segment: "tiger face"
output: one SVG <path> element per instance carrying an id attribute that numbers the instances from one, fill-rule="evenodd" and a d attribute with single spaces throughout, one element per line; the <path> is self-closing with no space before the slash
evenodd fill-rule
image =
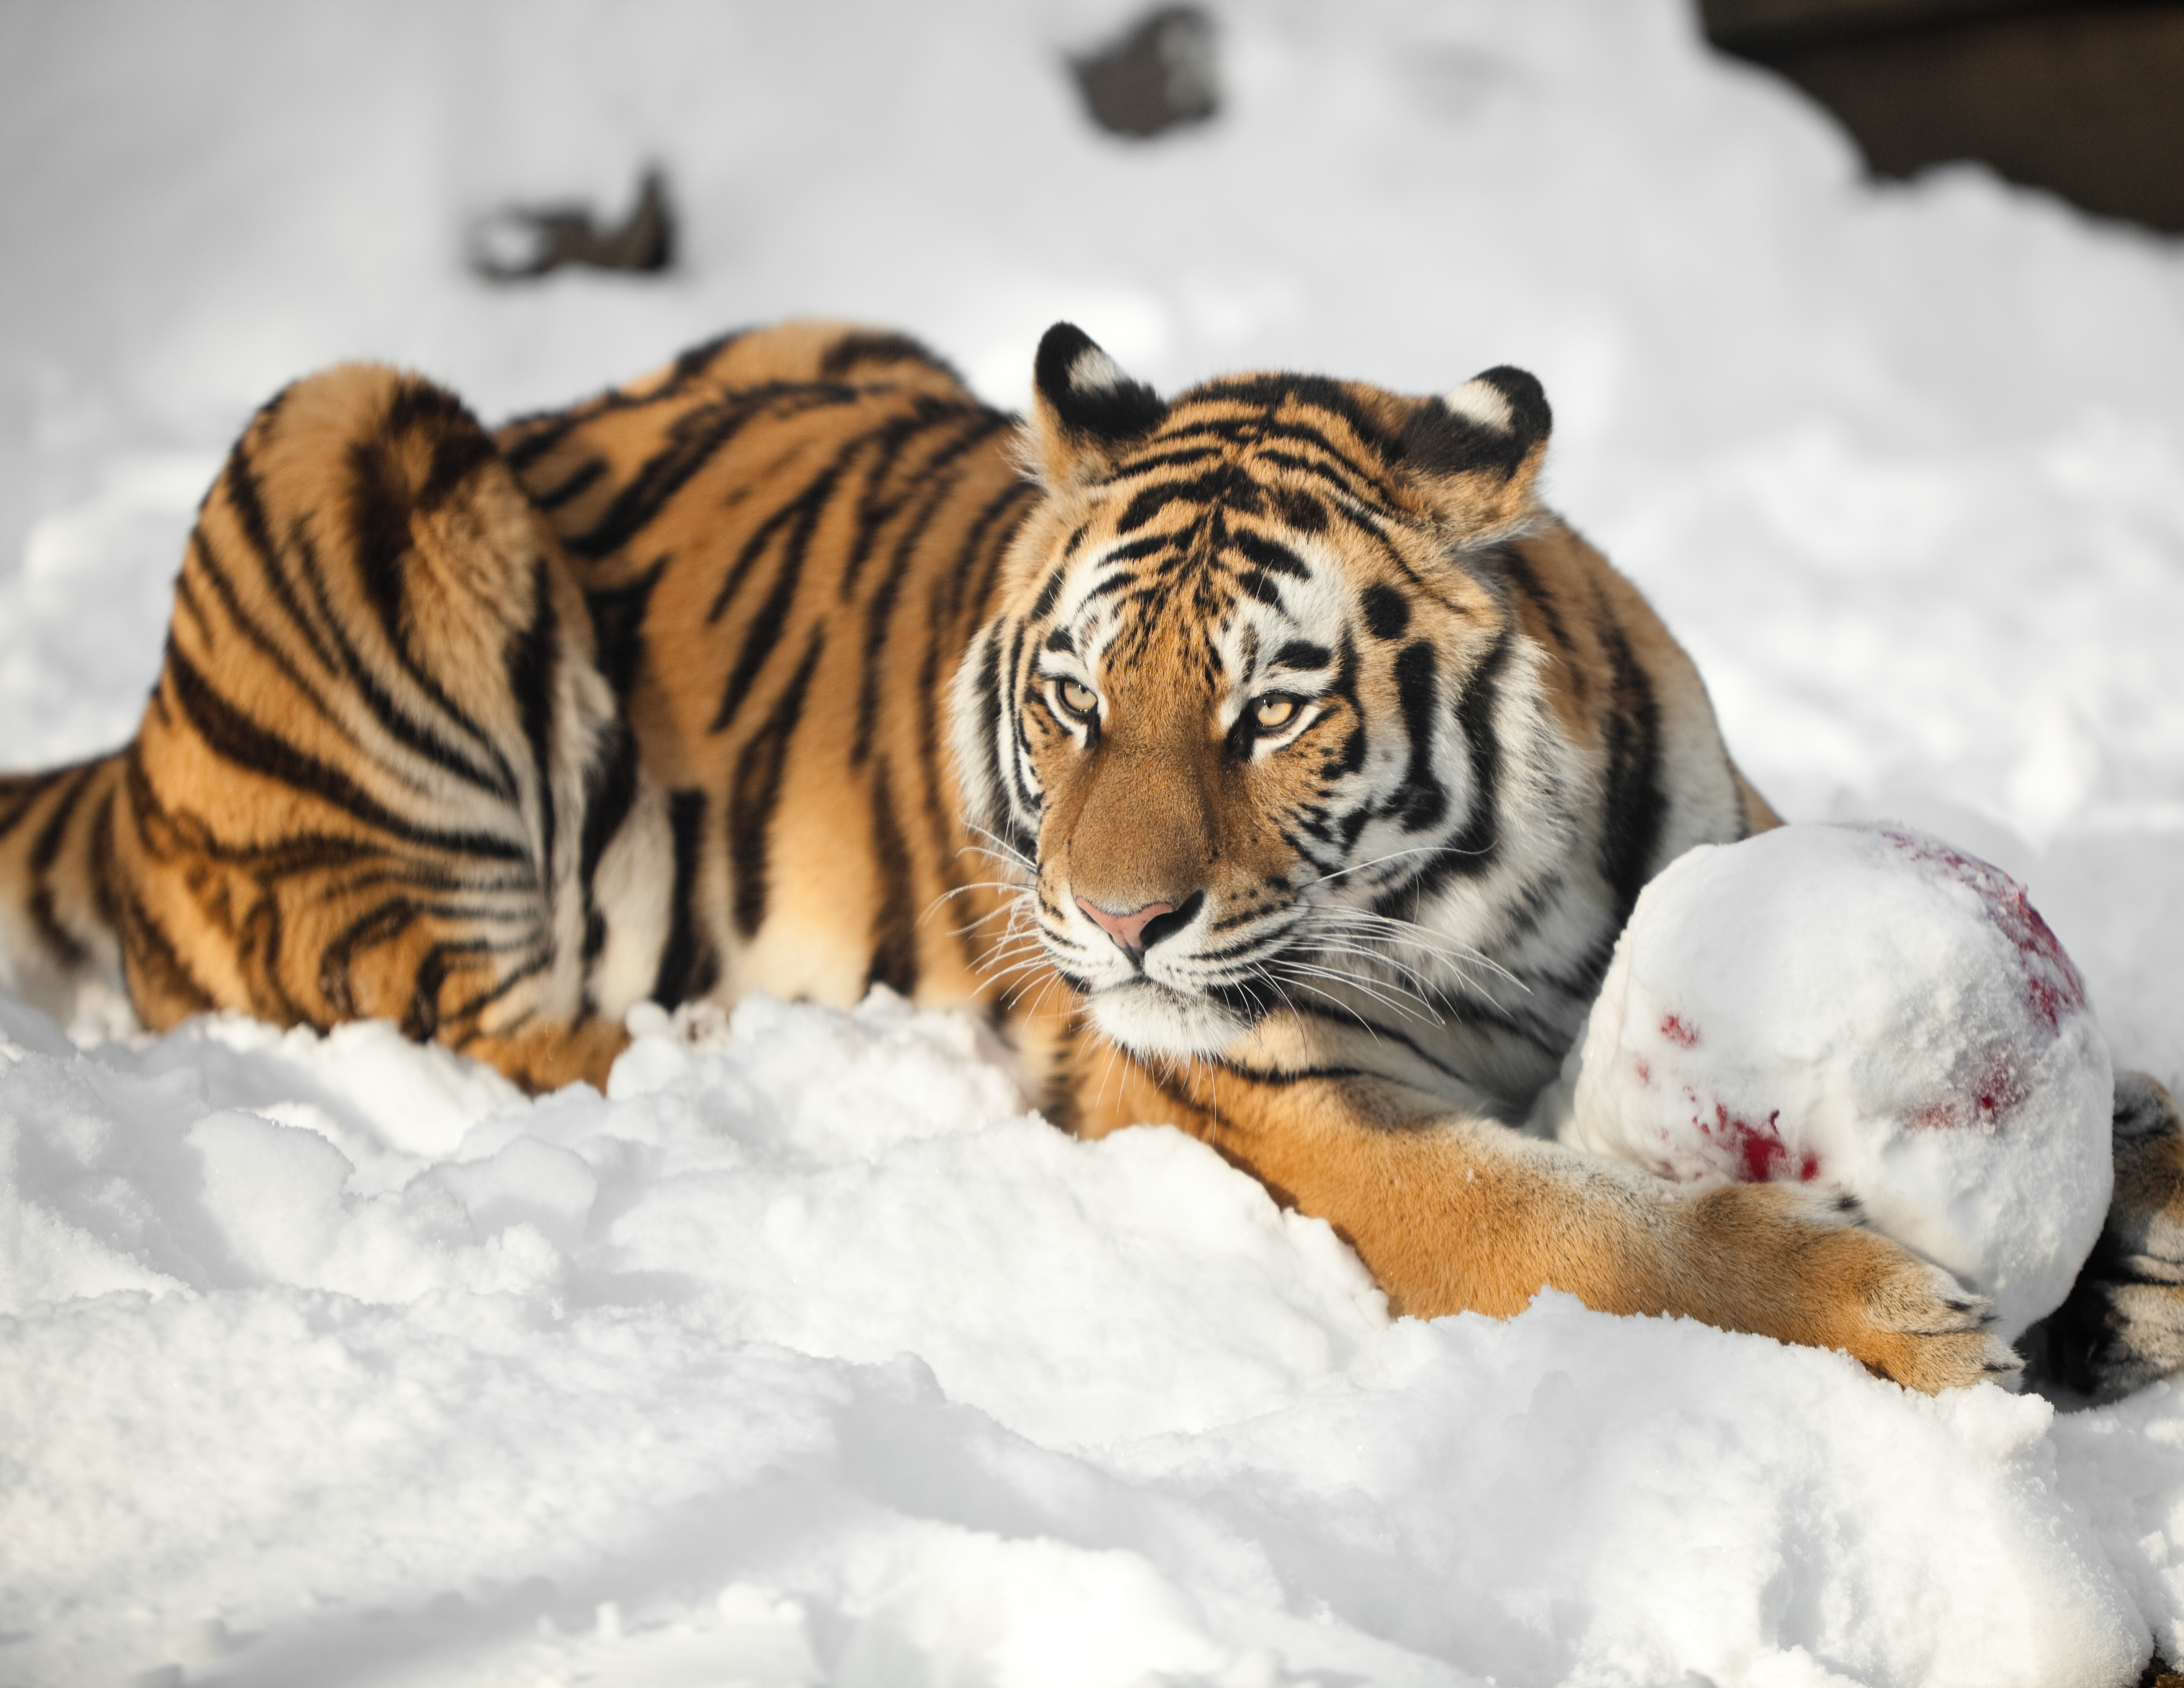
<path id="1" fill-rule="evenodd" d="M 1130 1050 L 1190 1057 L 1227 1048 L 1280 1007 L 1350 1003 L 1377 978 L 1401 990 L 1502 935 L 1510 887 L 1483 882 L 1526 871 L 1510 833 L 1510 745 L 1540 798 L 1553 796 L 1523 746 L 1545 732 L 1509 607 L 1481 554 L 1527 528 L 1549 415 L 1537 383 L 1518 370 L 1493 370 L 1442 402 L 1293 375 L 1217 380 L 1164 404 L 1066 325 L 1041 346 L 1028 453 L 1049 497 L 1017 541 L 1005 603 L 963 665 L 957 693 L 959 761 L 968 807 L 1030 879 L 1022 907 L 1051 966 L 1086 999 L 1097 1027 Z"/>

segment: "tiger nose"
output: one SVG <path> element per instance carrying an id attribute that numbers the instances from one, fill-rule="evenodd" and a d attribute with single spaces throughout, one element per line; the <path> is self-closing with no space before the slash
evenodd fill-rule
<path id="1" fill-rule="evenodd" d="M 1176 905 L 1167 902 L 1150 903 L 1125 913 L 1109 912 L 1081 896 L 1076 900 L 1078 908 L 1100 926 L 1133 961 L 1143 955 L 1145 946 L 1141 938 L 1145 927 L 1159 916 L 1174 912 Z"/>

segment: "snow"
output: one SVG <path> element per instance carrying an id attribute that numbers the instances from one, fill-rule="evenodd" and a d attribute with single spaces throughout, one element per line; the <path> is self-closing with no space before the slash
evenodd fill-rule
<path id="1" fill-rule="evenodd" d="M 1676 1182 L 1801 1181 L 1857 1199 L 1867 1221 L 1991 1299 L 1996 1334 L 2009 1341 L 2062 1304 L 2102 1228 L 2111 1198 L 2113 1067 L 2075 968 L 2018 883 L 1992 866 L 1914 830 L 1874 825 L 1787 826 L 1738 844 L 1691 850 L 1646 887 L 1621 937 L 1584 1032 L 1533 1117 L 1567 1145 L 1618 1156 Z"/>
<path id="2" fill-rule="evenodd" d="M 491 1075 L 369 1026 L 319 1039 L 220 1020 L 140 1045 L 0 1007 L 0 1684 L 909 1683 L 2111 1684 L 2184 1635 L 2184 1388 L 2074 1413 L 1988 1386 L 1929 1400 L 1868 1378 L 1844 1359 L 1675 1322 L 1609 1319 L 1549 1295 L 1517 1320 L 1391 1321 L 1339 1241 L 1188 1141 L 1156 1128 L 1078 1145 L 1034 1121 L 968 1028 L 878 1000 L 853 1017 L 753 1000 L 733 1020 L 651 1018 L 610 1088 L 526 1102 Z M 1709 58 L 1672 0 L 1223 6 L 1224 113 L 1143 147 L 1089 129 L 1061 64 L 1120 19 L 1111 1 L 752 3 L 75 4 L 1 9 L 0 760 L 32 766 L 125 738 L 157 664 L 170 580 L 194 503 L 252 407 L 303 370 L 365 354 L 425 368 L 493 416 L 574 398 L 731 324 L 832 311 L 909 326 L 1015 404 L 1040 330 L 1067 316 L 1163 387 L 1225 367 L 1298 365 L 1436 392 L 1505 360 L 1539 373 L 1557 411 L 1550 496 L 1639 581 L 1699 660 L 1743 766 L 1797 820 L 1895 816 L 2021 879 L 2073 959 L 2118 1067 L 2184 1072 L 2184 250 L 1958 168 L 1876 188 L 1829 121 L 1754 71 Z M 493 290 L 460 270 L 465 220 L 510 199 L 624 203 L 655 158 L 684 212 L 683 268 L 656 281 L 574 274 Z"/>

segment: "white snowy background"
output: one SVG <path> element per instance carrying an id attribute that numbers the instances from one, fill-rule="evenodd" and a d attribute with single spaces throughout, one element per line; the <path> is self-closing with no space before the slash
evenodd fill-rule
<path id="1" fill-rule="evenodd" d="M 1077 1145 L 1032 1118 L 964 1024 L 877 1001 L 853 1017 L 753 1000 L 726 1026 L 651 1024 L 610 1086 L 528 1103 L 490 1074 L 368 1025 L 320 1040 L 233 1022 L 81 1050 L 31 1011 L 0 1001 L 0 1685 L 512 1685 L 1744 1684 L 2110 1685 L 2184 1647 L 2184 1388 L 2075 1414 L 1995 1389 L 1913 1397 L 1831 1356 L 1674 1322 L 1608 1319 L 1551 1295 L 1518 1320 L 1395 1321 L 1334 1237 L 1172 1131 Z M 1502 360 L 1539 372 L 1557 413 L 1550 496 L 1641 582 L 1698 658 L 1743 766 L 1792 817 L 1897 816 L 2016 872 L 2081 966 L 2119 1065 L 2184 1076 L 2184 248 L 1959 168 L 1876 187 L 1829 119 L 1753 70 L 1709 57 L 1677 0 L 1221 4 L 1225 109 L 1212 125 L 1137 145 L 1093 130 L 1061 66 L 1121 15 L 1107 1 L 360 4 L 47 2 L 0 8 L 0 766 L 35 766 L 124 739 L 151 679 L 189 513 L 254 404 L 299 371 L 365 354 L 426 370 L 493 418 L 585 394 L 725 326 L 821 311 L 906 326 L 1012 405 L 1044 326 L 1068 316 L 1164 387 L 1225 368 L 1295 365 L 1432 391 Z M 504 201 L 580 197 L 618 212 L 646 159 L 664 164 L 684 220 L 677 271 L 488 289 L 461 267 L 465 220 Z"/>

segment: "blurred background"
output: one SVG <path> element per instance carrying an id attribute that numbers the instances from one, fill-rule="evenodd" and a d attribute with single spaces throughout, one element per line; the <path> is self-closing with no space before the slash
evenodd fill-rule
<path id="1" fill-rule="evenodd" d="M 1903 177 L 1929 164 L 1969 158 L 1985 161 L 2014 181 L 2053 190 L 2086 209 L 2171 231 L 2184 230 L 2184 8 L 2170 0 L 1701 0 L 1704 25 L 1714 45 L 1780 71 L 1841 119 L 1875 172 Z"/>
<path id="2" fill-rule="evenodd" d="M 721 328 L 793 314 L 842 314 L 907 327 L 952 359 L 992 402 L 1019 404 L 1039 332 L 1069 317 L 1163 389 L 1228 368 L 1290 365 L 1433 391 L 1504 360 L 1536 370 L 1556 406 L 1550 498 L 1639 581 L 1699 659 L 1740 759 L 1793 817 L 1890 814 L 1944 833 L 2024 876 L 2081 961 L 2123 1050 L 2174 1076 L 2184 1042 L 2184 7 L 1960 0 L 1211 0 L 1197 11 L 1095 1 L 531 0 L 18 3 L 0 28 L 0 764 L 21 767 L 125 738 L 155 667 L 173 571 L 194 504 L 251 409 L 295 374 L 348 356 L 393 359 L 449 382 L 489 420 L 565 401 L 640 371 Z"/>

